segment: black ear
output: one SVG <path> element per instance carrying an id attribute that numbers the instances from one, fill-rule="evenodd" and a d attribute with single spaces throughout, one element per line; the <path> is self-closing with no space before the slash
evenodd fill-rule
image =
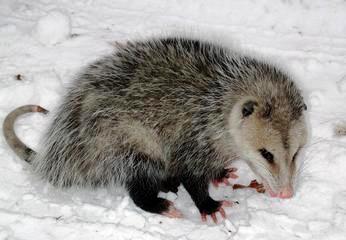
<path id="1" fill-rule="evenodd" d="M 249 100 L 251 101 L 249 101 L 245 103 L 244 104 L 242 107 L 242 113 L 243 117 L 246 117 L 250 115 L 254 112 L 254 106 L 257 106 L 258 105 L 257 102 L 253 101 Z"/>

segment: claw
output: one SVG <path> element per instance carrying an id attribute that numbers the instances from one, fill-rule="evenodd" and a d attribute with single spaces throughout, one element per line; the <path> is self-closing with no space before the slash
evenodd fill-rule
<path id="1" fill-rule="evenodd" d="M 212 179 L 212 183 L 216 188 L 219 187 L 219 181 L 216 179 L 214 179 L 213 181 Z"/>
<path id="2" fill-rule="evenodd" d="M 215 212 L 211 214 L 211 217 L 214 223 L 217 224 L 218 221 L 216 216 Z"/>
<path id="3" fill-rule="evenodd" d="M 225 176 L 226 177 L 224 177 L 217 179 L 212 180 L 212 184 L 216 187 L 220 187 L 218 186 L 222 183 L 226 185 L 227 186 L 231 185 L 229 181 L 228 180 L 229 178 L 234 179 L 238 178 L 238 174 L 237 176 L 234 172 L 235 172 L 239 169 L 235 168 L 229 168 L 224 170 L 227 170 L 227 172 Z"/>
<path id="4" fill-rule="evenodd" d="M 226 186 L 229 186 L 230 185 L 229 181 L 225 178 L 224 177 L 223 182 Z"/>
<path id="5" fill-rule="evenodd" d="M 223 202 L 222 200 L 221 207 L 229 207 L 233 205 L 232 202 L 225 200 Z"/>
<path id="6" fill-rule="evenodd" d="M 206 213 L 202 213 L 201 216 L 202 221 L 205 222 L 207 221 L 207 219 L 206 215 L 207 217 Z"/>
<path id="7" fill-rule="evenodd" d="M 236 168 L 231 168 L 227 169 L 228 171 L 228 172 L 226 176 L 229 178 L 235 179 L 239 177 L 238 175 L 233 172 L 235 172 L 239 169 Z"/>
<path id="8" fill-rule="evenodd" d="M 218 219 L 217 218 L 216 213 L 219 212 L 222 218 L 225 219 L 227 218 L 226 213 L 224 209 L 224 207 L 228 207 L 232 206 L 232 203 L 228 201 L 221 201 L 220 207 L 214 212 L 210 214 L 210 216 L 213 222 L 216 224 L 218 223 Z M 207 220 L 207 216 L 209 216 L 205 213 L 201 213 L 201 218 L 203 222 L 206 222 Z"/>
<path id="9" fill-rule="evenodd" d="M 219 210 L 220 213 L 224 220 L 225 218 L 226 220 L 226 215 L 225 210 L 221 207 Z"/>
<path id="10" fill-rule="evenodd" d="M 183 214 L 178 210 L 174 207 L 173 203 L 169 201 L 169 206 L 167 211 L 163 212 L 162 211 L 162 215 L 163 215 L 170 218 L 182 218 L 183 216 Z"/>

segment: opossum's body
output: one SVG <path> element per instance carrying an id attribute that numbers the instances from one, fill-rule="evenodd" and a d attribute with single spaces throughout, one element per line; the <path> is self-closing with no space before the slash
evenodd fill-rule
<path id="1" fill-rule="evenodd" d="M 115 53 L 96 62 L 87 67 L 74 83 L 57 112 L 39 152 L 30 159 L 35 170 L 54 185 L 61 186 L 69 186 L 74 184 L 94 186 L 112 184 L 118 182 L 125 185 L 135 203 L 143 209 L 151 212 L 162 213 L 168 211 L 169 202 L 156 196 L 162 188 L 174 189 L 181 181 L 202 213 L 211 214 L 220 209 L 220 203 L 210 198 L 208 192 L 208 183 L 213 179 L 221 177 L 225 174 L 225 169 L 237 156 L 246 159 L 252 169 L 262 177 L 270 190 L 285 197 L 291 194 L 292 177 L 294 173 L 293 157 L 305 142 L 305 126 L 303 113 L 304 103 L 300 92 L 288 76 L 274 67 L 254 59 L 236 54 L 220 46 L 201 41 L 178 38 L 168 38 L 136 42 L 130 42 L 120 46 Z M 268 159 L 268 154 L 275 155 L 274 159 Z"/>

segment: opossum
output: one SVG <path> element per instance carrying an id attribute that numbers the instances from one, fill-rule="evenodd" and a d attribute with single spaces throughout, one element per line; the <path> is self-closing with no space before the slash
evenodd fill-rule
<path id="1" fill-rule="evenodd" d="M 35 171 L 54 185 L 65 188 L 72 185 L 93 186 L 102 186 L 119 183 L 125 186 L 134 203 L 145 211 L 176 217 L 181 214 L 168 200 L 158 197 L 159 190 L 170 190 L 176 192 L 179 184 L 184 185 L 202 216 L 211 215 L 215 221 L 215 213 L 219 212 L 225 217 L 223 207 L 230 205 L 225 201 L 216 201 L 209 196 L 208 182 L 229 176 L 228 166 L 237 158 L 245 160 L 253 171 L 262 179 L 265 189 L 273 196 L 288 198 L 293 196 L 293 181 L 296 170 L 296 156 L 307 141 L 307 130 L 304 111 L 306 107 L 301 91 L 289 75 L 275 66 L 250 56 L 246 56 L 221 45 L 202 40 L 179 37 L 168 37 L 120 43 L 113 54 L 102 58 L 91 64 L 82 71 L 72 85 L 56 113 L 41 147 L 37 153 L 25 146 L 15 135 L 12 124 L 16 117 L 23 111 L 45 111 L 36 107 L 25 107 L 6 118 L 4 126 L 5 135 L 10 145 L 19 156 L 31 163 Z"/>

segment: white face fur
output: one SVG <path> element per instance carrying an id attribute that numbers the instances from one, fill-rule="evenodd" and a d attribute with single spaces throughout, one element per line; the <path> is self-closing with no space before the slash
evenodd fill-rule
<path id="1" fill-rule="evenodd" d="M 267 191 L 270 195 L 285 198 L 292 197 L 293 193 L 293 180 L 296 173 L 296 158 L 299 153 L 299 149 L 305 145 L 307 137 L 307 133 L 304 115 L 303 113 L 299 119 L 289 123 L 290 126 L 283 126 L 283 129 L 287 128 L 286 135 L 288 134 L 288 143 L 285 149 L 283 141 L 283 133 L 273 127 L 272 122 L 259 116 L 256 112 L 258 105 L 256 99 L 245 99 L 236 104 L 232 110 L 229 121 L 230 131 L 238 150 L 238 153 L 241 158 L 245 159 L 250 167 L 263 183 Z M 244 109 L 247 103 L 251 103 L 250 104 Z"/>

